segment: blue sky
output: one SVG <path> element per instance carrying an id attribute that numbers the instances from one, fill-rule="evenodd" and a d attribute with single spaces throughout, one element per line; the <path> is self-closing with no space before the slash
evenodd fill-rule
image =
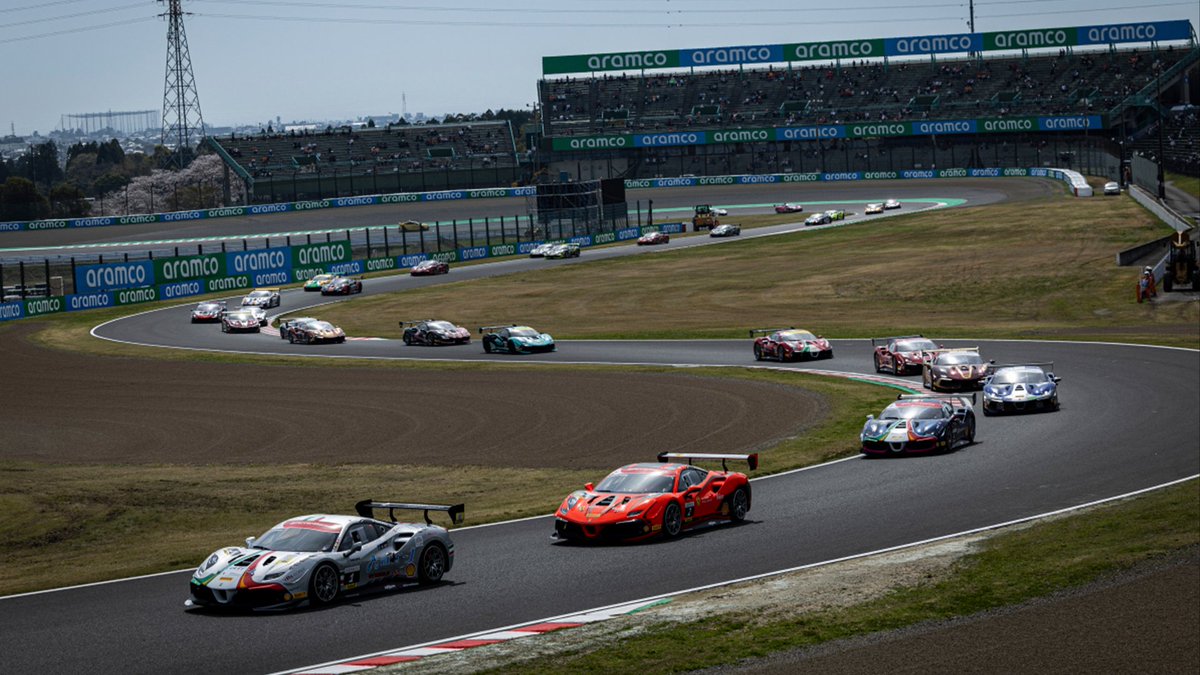
<path id="1" fill-rule="evenodd" d="M 204 117 L 208 124 L 260 123 L 267 120 L 334 119 L 401 112 L 403 92 L 409 113 L 480 112 L 490 107 L 522 108 L 535 101 L 542 56 L 551 55 L 956 33 L 967 31 L 967 0 L 507 0 L 348 0 L 184 0 L 185 24 Z M 145 0 L 0 0 L 0 134 L 49 132 L 59 125 L 60 114 L 117 110 L 161 110 L 167 32 L 163 3 Z M 1200 25 L 1200 3 L 1156 0 L 1137 3 L 1108 0 L 978 0 L 975 4 L 977 32 L 1186 18 Z"/>

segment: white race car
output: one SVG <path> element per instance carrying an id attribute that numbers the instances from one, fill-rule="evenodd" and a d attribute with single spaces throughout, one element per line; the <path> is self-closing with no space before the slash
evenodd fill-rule
<path id="1" fill-rule="evenodd" d="M 241 304 L 243 307 L 250 306 L 267 308 L 280 306 L 280 294 L 278 288 L 266 288 L 264 289 L 255 289 L 242 299 Z"/>

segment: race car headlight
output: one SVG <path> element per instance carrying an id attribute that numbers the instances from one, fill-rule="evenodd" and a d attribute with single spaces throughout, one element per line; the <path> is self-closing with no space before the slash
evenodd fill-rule
<path id="1" fill-rule="evenodd" d="M 219 557 L 215 552 L 203 563 L 199 567 L 197 570 L 197 574 L 201 573 L 217 564 Z"/>
<path id="2" fill-rule="evenodd" d="M 575 506 L 579 499 L 576 495 L 572 495 L 568 497 L 566 504 L 566 509 L 569 510 Z"/>
<path id="3" fill-rule="evenodd" d="M 277 571 L 269 573 L 263 577 L 263 581 L 269 581 L 277 579 L 285 575 L 285 571 Z"/>
<path id="4" fill-rule="evenodd" d="M 1012 385 L 989 385 L 984 387 L 984 393 L 991 396 L 1000 397 L 1006 396 L 1010 394 L 1012 390 Z"/>
<path id="5" fill-rule="evenodd" d="M 1040 384 L 1035 384 L 1027 385 L 1030 394 L 1037 396 L 1047 395 L 1053 391 L 1053 383 L 1042 383 Z"/>
<path id="6" fill-rule="evenodd" d="M 629 518 L 635 518 L 641 515 L 644 511 L 642 510 L 635 510 L 637 511 L 630 512 L 628 515 Z"/>

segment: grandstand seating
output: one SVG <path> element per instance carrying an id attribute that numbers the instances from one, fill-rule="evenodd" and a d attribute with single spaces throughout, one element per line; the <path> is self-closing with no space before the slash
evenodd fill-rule
<path id="1" fill-rule="evenodd" d="M 469 168 L 516 167 L 517 157 L 513 135 L 508 121 L 455 123 L 436 125 L 407 125 L 352 130 L 346 127 L 333 130 L 299 133 L 291 132 L 239 137 L 221 137 L 212 139 L 253 178 L 332 171 L 369 174 L 376 170 L 415 172 L 454 170 Z"/>
<path id="2" fill-rule="evenodd" d="M 1149 83 L 1160 70 L 1168 68 L 1191 53 L 1187 48 L 1163 50 L 1061 51 L 1056 54 L 995 58 L 971 58 L 883 63 L 859 61 L 849 63 L 637 75 L 620 74 L 542 80 L 539 84 L 546 135 L 553 136 L 879 121 L 1044 115 L 1095 114 L 1106 112 Z M 627 111 L 620 117 L 610 112 Z"/>
<path id="3" fill-rule="evenodd" d="M 1193 176 L 1200 175 L 1200 108 L 1194 108 L 1173 113 L 1164 120 L 1163 133 L 1163 152 L 1164 166 L 1171 170 Z M 1157 123 L 1146 129 L 1142 135 L 1132 142 L 1132 153 L 1144 155 L 1153 160 L 1157 159 L 1159 143 Z"/>

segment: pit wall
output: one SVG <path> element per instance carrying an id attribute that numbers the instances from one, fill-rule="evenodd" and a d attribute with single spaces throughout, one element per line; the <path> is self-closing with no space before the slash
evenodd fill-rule
<path id="1" fill-rule="evenodd" d="M 183 211 L 167 213 L 33 221 L 0 222 L 0 232 L 103 227 L 137 224 L 192 221 L 220 218 L 403 203 L 503 198 L 527 198 L 538 194 L 535 186 L 523 187 L 400 193 Z M 869 172 L 824 173 L 820 172 L 665 178 L 624 181 L 627 189 L 647 189 L 690 186 L 771 184 L 951 178 L 1042 177 L 1052 178 L 1068 183 L 1075 195 L 1081 197 L 1091 196 L 1091 189 L 1082 175 L 1074 171 L 1051 168 L 1036 167 L 1032 168 L 995 168 L 967 169 L 963 168 Z"/>

